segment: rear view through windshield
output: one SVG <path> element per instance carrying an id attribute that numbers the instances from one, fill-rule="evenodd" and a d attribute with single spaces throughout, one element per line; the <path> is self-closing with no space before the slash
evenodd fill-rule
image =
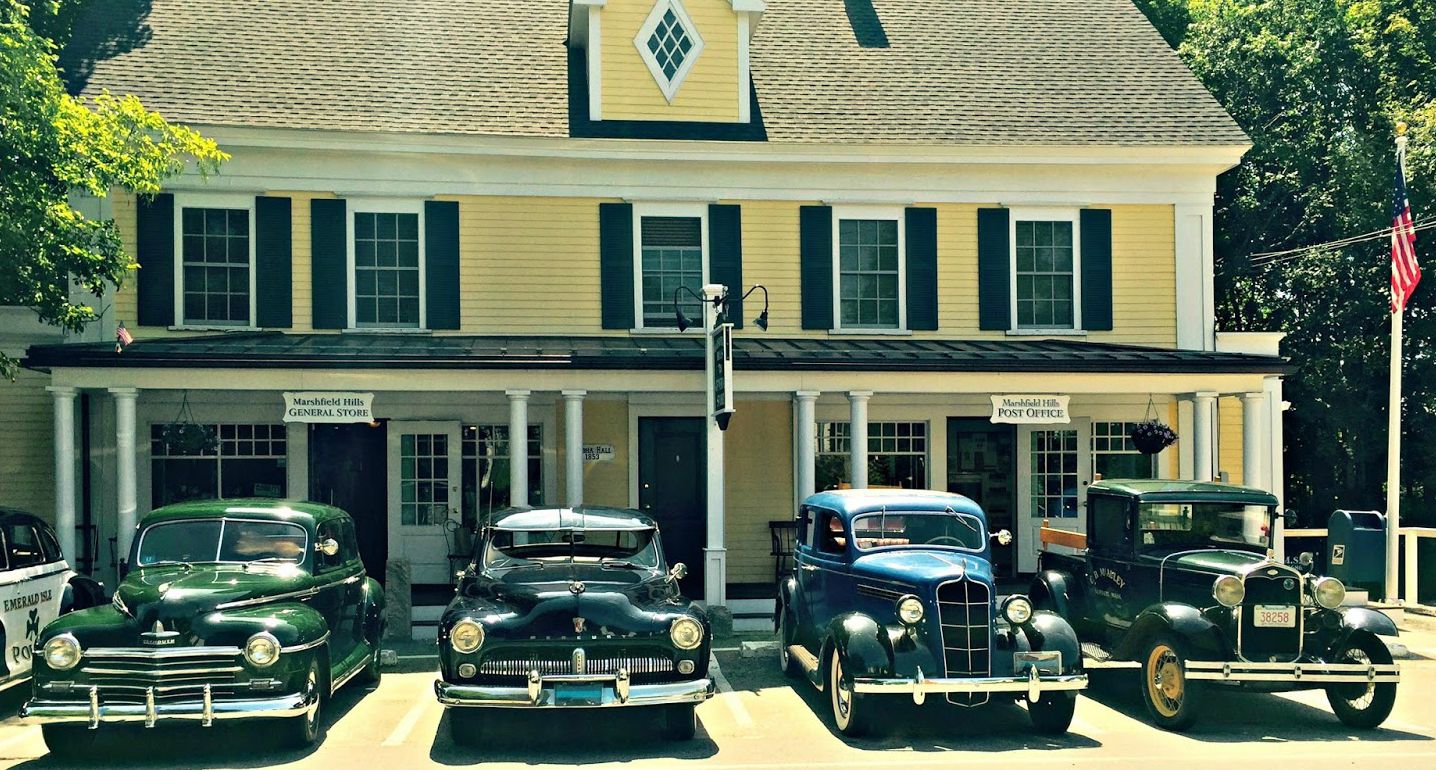
<path id="1" fill-rule="evenodd" d="M 497 568 L 535 562 L 567 562 L 571 560 L 578 563 L 623 562 L 642 567 L 655 569 L 659 567 L 659 556 L 654 531 L 647 529 L 624 530 L 493 530 L 483 556 L 485 566 Z"/>
<path id="2" fill-rule="evenodd" d="M 852 525 L 856 546 L 860 551 L 888 547 L 915 546 L 951 547 L 981 552 L 985 546 L 985 536 L 981 521 L 973 516 L 952 512 L 887 512 L 861 515 L 854 518 Z"/>

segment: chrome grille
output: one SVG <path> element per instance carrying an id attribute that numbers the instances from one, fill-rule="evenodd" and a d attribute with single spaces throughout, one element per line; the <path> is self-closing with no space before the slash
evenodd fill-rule
<path id="1" fill-rule="evenodd" d="M 991 592 L 985 584 L 965 579 L 943 583 L 937 590 L 938 615 L 941 631 L 944 662 L 944 675 L 948 677 L 991 676 Z M 947 699 L 954 704 L 968 706 L 986 703 L 987 694 L 970 695 L 951 694 Z"/>
<path id="2" fill-rule="evenodd" d="M 485 659 L 479 666 L 479 674 L 485 676 L 514 677 L 526 677 L 530 671 L 536 670 L 542 676 L 570 674 L 574 673 L 572 655 L 562 658 L 533 658 L 529 657 L 515 658 L 506 657 Z M 605 657 L 587 657 L 583 673 L 598 675 L 616 675 L 620 669 L 627 670 L 630 676 L 661 675 L 672 674 L 674 670 L 674 660 L 655 656 L 609 656 Z"/>
<path id="3" fill-rule="evenodd" d="M 103 687 L 157 687 L 157 692 L 197 687 L 205 684 L 218 685 L 232 683 L 241 671 L 238 648 L 201 648 L 169 649 L 161 651 L 96 648 L 83 653 L 80 670 L 88 684 Z"/>
<path id="4" fill-rule="evenodd" d="M 1248 573 L 1244 579 L 1245 595 L 1238 620 L 1239 655 L 1245 660 L 1257 662 L 1289 662 L 1300 658 L 1304 628 L 1304 613 L 1302 603 L 1302 576 L 1298 572 L 1282 565 L 1265 564 Z M 1292 606 L 1295 611 L 1295 625 L 1290 628 L 1259 628 L 1254 625 L 1257 605 L 1271 605 Z"/>

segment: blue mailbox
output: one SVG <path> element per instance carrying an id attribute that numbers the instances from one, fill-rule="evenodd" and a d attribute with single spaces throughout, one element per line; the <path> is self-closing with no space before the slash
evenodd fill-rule
<path id="1" fill-rule="evenodd" d="M 1375 596 L 1383 595 L 1386 557 L 1385 516 L 1377 511 L 1356 511 L 1338 510 L 1333 512 L 1328 523 L 1327 558 L 1327 574 L 1340 580 L 1348 587 L 1365 589 Z"/>

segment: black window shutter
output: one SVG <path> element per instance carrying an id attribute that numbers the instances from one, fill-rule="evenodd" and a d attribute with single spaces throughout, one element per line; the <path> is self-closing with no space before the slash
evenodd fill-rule
<path id="1" fill-rule="evenodd" d="M 909 330 L 926 331 L 938 329 L 937 240 L 937 213 L 935 208 L 922 208 L 910 207 L 905 210 L 906 281 L 907 315 L 907 325 Z"/>
<path id="2" fill-rule="evenodd" d="M 260 196 L 255 200 L 255 217 L 256 221 L 255 246 L 256 325 L 265 328 L 288 328 L 292 326 L 292 237 L 291 198 Z"/>
<path id="3" fill-rule="evenodd" d="M 800 261 L 802 312 L 802 329 L 833 329 L 834 311 L 833 280 L 832 208 L 827 206 L 802 206 L 800 210 Z"/>
<path id="4" fill-rule="evenodd" d="M 729 204 L 711 204 L 708 211 L 710 280 L 726 286 L 729 292 L 728 315 L 727 320 L 732 322 L 736 328 L 742 328 L 744 316 L 741 298 L 743 288 L 741 229 L 741 206 Z"/>
<path id="5" fill-rule="evenodd" d="M 175 212 L 174 195 L 164 193 L 138 199 L 136 230 L 136 258 L 141 268 L 137 271 L 137 324 L 149 326 L 168 326 L 176 323 L 174 297 L 175 264 L 177 259 L 174 236 Z"/>
<path id="6" fill-rule="evenodd" d="M 459 237 L 459 203 L 454 201 L 425 201 L 426 314 L 427 327 L 431 329 L 456 330 L 460 328 L 460 313 L 459 268 L 460 260 Z"/>
<path id="7" fill-rule="evenodd" d="M 343 329 L 348 324 L 348 299 L 349 289 L 347 259 L 347 211 L 345 199 L 315 199 L 311 201 L 311 263 L 313 329 Z"/>
<path id="8" fill-rule="evenodd" d="M 1082 314 L 1082 326 L 1085 330 L 1104 331 L 1113 329 L 1112 281 L 1111 209 L 1083 209 L 1080 213 L 1080 243 Z"/>
<path id="9" fill-rule="evenodd" d="M 635 325 L 633 219 L 633 206 L 626 203 L 599 203 L 600 231 L 601 326 L 606 329 L 632 329 Z"/>
<path id="10" fill-rule="evenodd" d="M 1011 328 L 1010 319 L 1011 286 L 1010 275 L 1011 264 L 1009 218 L 1009 210 L 1004 208 L 982 208 L 977 210 L 978 230 L 979 328 L 983 330 L 1006 330 Z"/>

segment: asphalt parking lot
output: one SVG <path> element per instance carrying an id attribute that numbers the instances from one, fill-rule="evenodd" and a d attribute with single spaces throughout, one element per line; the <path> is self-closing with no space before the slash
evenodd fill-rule
<path id="1" fill-rule="evenodd" d="M 1412 768 L 1436 766 L 1436 720 L 1428 696 L 1436 687 L 1436 624 L 1424 624 L 1404 637 L 1413 657 L 1406 659 L 1395 712 L 1383 728 L 1372 732 L 1351 731 L 1335 719 L 1320 692 L 1281 695 L 1215 694 L 1207 702 L 1206 718 L 1187 734 L 1166 733 L 1146 724 L 1133 673 L 1094 672 L 1094 686 L 1080 698 L 1071 732 L 1057 739 L 1032 734 L 1024 708 L 1011 704 L 972 710 L 895 700 L 882 713 L 878 738 L 844 741 L 833 731 L 826 698 L 808 685 L 783 678 L 771 653 L 745 659 L 732 647 L 716 652 L 724 682 L 720 695 L 699 708 L 700 730 L 693 742 L 673 743 L 660 739 L 654 718 L 640 710 L 503 713 L 489 724 L 479 747 L 458 747 L 450 740 L 443 710 L 433 699 L 428 661 L 409 657 L 375 689 L 345 688 L 327 714 L 328 733 L 321 745 L 309 753 L 277 749 L 262 725 L 229 725 L 209 730 L 186 728 L 128 729 L 109 733 L 98 749 L 95 767 L 243 768 L 272 766 L 314 768 L 483 766 L 487 767 L 760 768 L 795 767 L 868 768 L 952 767 L 994 763 L 1019 767 L 1146 767 L 1159 760 L 1164 767 L 1268 766 L 1277 763 L 1308 768 L 1386 765 Z M 48 757 L 37 727 L 19 725 L 14 716 L 24 694 L 11 691 L 0 702 L 0 768 L 50 768 L 66 766 Z"/>

